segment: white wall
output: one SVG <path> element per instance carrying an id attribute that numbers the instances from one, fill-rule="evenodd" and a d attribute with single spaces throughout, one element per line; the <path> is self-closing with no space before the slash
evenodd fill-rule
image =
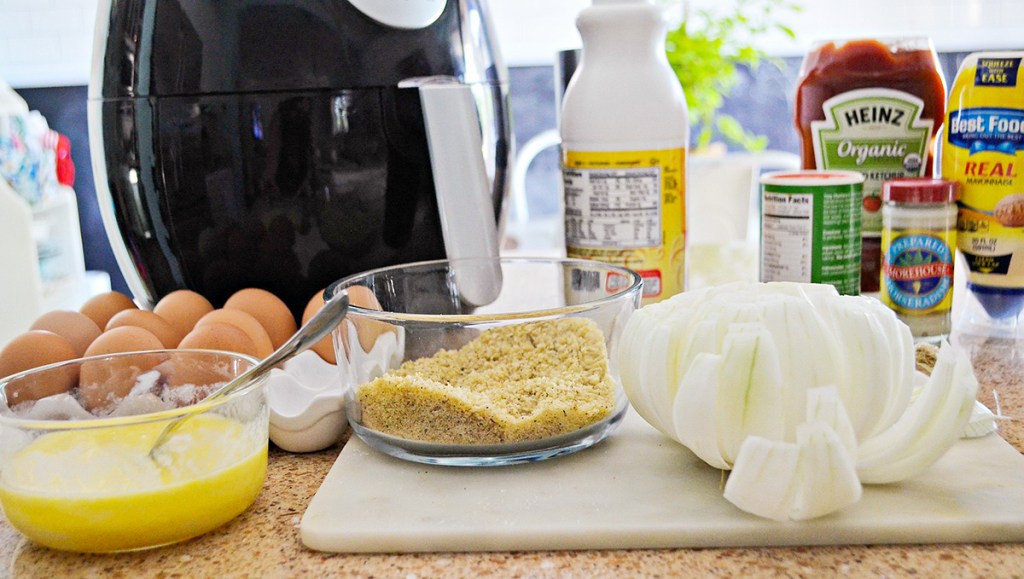
<path id="1" fill-rule="evenodd" d="M 786 20 L 798 31 L 799 41 L 793 42 L 779 36 L 764 41 L 765 48 L 778 55 L 800 55 L 817 39 L 922 34 L 931 36 L 939 50 L 958 50 L 1024 48 L 1024 0 L 803 0 L 805 11 Z M 88 82 L 97 0 L 0 0 L 0 77 L 15 87 L 82 85 Z M 490 0 L 498 35 L 506 61 L 510 66 L 550 64 L 556 51 L 580 45 L 573 21 L 578 11 L 589 4 L 589 0 Z M 713 8 L 730 0 L 692 0 L 695 6 Z"/>
<path id="2" fill-rule="evenodd" d="M 47 86 L 83 85 L 88 82 L 93 44 L 92 40 L 97 0 L 0 0 L 0 77 L 16 88 Z"/>
<path id="3" fill-rule="evenodd" d="M 988 49 L 1024 49 L 1024 0 L 795 0 L 804 6 L 804 11 L 786 17 L 784 22 L 798 32 L 796 43 L 781 34 L 763 40 L 762 47 L 774 54 L 782 56 L 803 55 L 816 40 L 837 38 L 928 35 L 940 51 L 966 51 Z M 490 0 L 496 19 L 497 34 L 502 45 L 505 58 L 510 66 L 523 65 L 550 64 L 557 50 L 579 46 L 579 37 L 574 25 L 575 13 L 590 4 L 589 0 Z M 691 9 L 705 8 L 714 11 L 718 6 L 733 4 L 732 0 L 691 0 Z M 678 0 L 657 0 L 664 4 L 678 4 Z"/>

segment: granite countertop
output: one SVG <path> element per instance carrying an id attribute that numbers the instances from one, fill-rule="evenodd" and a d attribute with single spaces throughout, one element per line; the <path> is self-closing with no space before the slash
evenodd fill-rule
<path id="1" fill-rule="evenodd" d="M 389 555 L 337 555 L 307 550 L 300 541 L 299 526 L 303 512 L 339 453 L 342 444 L 313 454 L 294 455 L 272 448 L 268 475 L 263 492 L 249 510 L 226 526 L 197 539 L 164 548 L 117 555 L 87 555 L 58 552 L 31 544 L 0 519 L 0 576 L 27 577 L 109 576 L 120 577 L 148 577 L 327 576 L 344 575 L 397 577 L 514 576 L 756 575 L 808 576 L 822 574 L 889 576 L 1018 576 L 1024 568 L 1024 544 L 884 545 L 877 546 L 552 552 L 399 554 Z M 993 408 L 996 391 L 1004 416 L 1024 415 L 1024 348 L 991 341 L 969 345 L 981 386 L 979 398 Z M 1001 435 L 1018 450 L 1024 450 L 1024 424 L 1013 419 L 1001 423 Z"/>

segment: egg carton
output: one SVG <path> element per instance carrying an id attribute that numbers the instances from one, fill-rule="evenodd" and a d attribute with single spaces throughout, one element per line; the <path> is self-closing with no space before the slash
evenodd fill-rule
<path id="1" fill-rule="evenodd" d="M 311 452 L 329 447 L 339 441 L 347 426 L 342 382 L 338 367 L 325 361 L 313 351 L 306 351 L 299 354 L 285 363 L 282 369 L 274 369 L 268 379 L 267 388 L 268 403 L 270 408 L 270 439 L 277 446 L 289 452 Z"/>

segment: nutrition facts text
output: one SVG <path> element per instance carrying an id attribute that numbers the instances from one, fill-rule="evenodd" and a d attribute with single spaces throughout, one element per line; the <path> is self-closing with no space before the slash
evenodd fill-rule
<path id="1" fill-rule="evenodd" d="M 661 172 L 658 167 L 638 168 L 564 171 L 565 213 L 566 237 L 567 244 L 582 247 L 620 248 L 624 249 L 660 246 L 662 239 L 660 191 Z"/>

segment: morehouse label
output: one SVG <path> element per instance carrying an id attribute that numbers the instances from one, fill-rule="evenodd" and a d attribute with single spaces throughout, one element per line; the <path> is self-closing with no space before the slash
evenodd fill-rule
<path id="1" fill-rule="evenodd" d="M 882 269 L 883 273 L 884 301 L 897 307 L 897 311 L 912 312 L 933 311 L 946 302 L 953 282 L 953 256 L 948 241 L 936 236 L 924 234 L 910 234 L 895 237 L 885 250 Z"/>

